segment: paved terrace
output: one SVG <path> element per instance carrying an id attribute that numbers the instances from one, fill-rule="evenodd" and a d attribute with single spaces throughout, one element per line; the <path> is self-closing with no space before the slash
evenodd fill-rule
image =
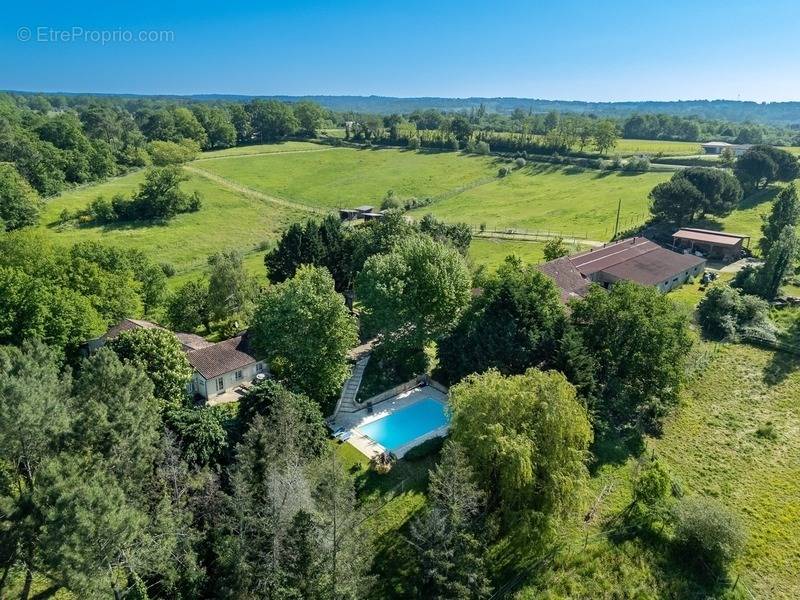
<path id="1" fill-rule="evenodd" d="M 347 443 L 350 443 L 370 459 L 384 452 L 385 448 L 357 431 L 357 427 L 361 426 L 381 418 L 425 398 L 431 398 L 446 403 L 447 395 L 432 385 L 421 385 L 409 390 L 398 393 L 372 405 L 371 409 L 366 406 L 357 412 L 336 414 L 331 424 L 334 431 L 340 428 L 351 431 L 352 434 Z M 442 431 L 434 430 L 425 439 L 441 435 Z M 414 445 L 421 443 L 424 439 L 414 440 Z"/>

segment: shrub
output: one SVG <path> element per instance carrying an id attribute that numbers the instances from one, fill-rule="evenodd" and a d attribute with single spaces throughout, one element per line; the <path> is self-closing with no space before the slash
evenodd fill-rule
<path id="1" fill-rule="evenodd" d="M 396 197 L 393 190 L 389 190 L 383 199 L 380 208 L 382 210 L 395 209 L 400 207 L 400 203 Z"/>
<path id="2" fill-rule="evenodd" d="M 62 224 L 66 223 L 76 217 L 66 208 L 60 212 L 59 217 L 59 223 Z"/>
<path id="3" fill-rule="evenodd" d="M 771 421 L 767 421 L 766 423 L 758 427 L 755 433 L 757 437 L 774 441 L 777 439 L 778 435 L 774 425 Z"/>
<path id="4" fill-rule="evenodd" d="M 99 223 L 107 223 L 115 221 L 117 219 L 117 215 L 111 201 L 109 201 L 102 196 L 99 196 L 90 203 L 87 211 L 92 220 Z"/>
<path id="5" fill-rule="evenodd" d="M 769 307 L 768 303 L 754 296 L 743 294 L 736 289 L 724 284 L 719 284 L 711 287 L 698 305 L 698 319 L 705 334 L 710 338 L 736 341 L 744 333 L 757 334 L 761 337 L 774 338 L 775 330 L 769 319 Z"/>
<path id="6" fill-rule="evenodd" d="M 674 510 L 675 526 L 675 541 L 688 555 L 690 559 L 706 562 L 714 568 L 722 568 L 734 558 L 742 549 L 745 539 L 744 529 L 736 516 L 724 506 L 713 500 L 700 497 L 688 497 L 681 500 Z"/>
<path id="7" fill-rule="evenodd" d="M 449 141 L 449 148 L 453 151 L 458 151 L 460 146 L 459 147 L 459 143 L 457 139 L 454 138 Z"/>
<path id="8" fill-rule="evenodd" d="M 413 136 L 408 139 L 408 141 L 407 145 L 409 149 L 418 150 L 421 146 L 421 141 L 419 137 L 417 136 Z"/>
<path id="9" fill-rule="evenodd" d="M 162 271 L 166 277 L 170 277 L 174 276 L 176 272 L 176 268 L 172 263 L 166 262 L 160 263 L 160 267 Z"/>
<path id="10" fill-rule="evenodd" d="M 508 167 L 503 166 L 499 168 L 498 173 L 498 177 L 504 177 L 508 175 L 510 171 Z"/>
<path id="11" fill-rule="evenodd" d="M 409 461 L 417 461 L 439 453 L 444 443 L 445 439 L 444 437 L 435 437 L 424 442 L 408 451 L 403 458 Z"/>
<path id="12" fill-rule="evenodd" d="M 490 154 L 490 147 L 488 143 L 484 141 L 480 141 L 475 144 L 474 153 L 481 155 L 486 155 Z"/>
<path id="13" fill-rule="evenodd" d="M 516 167 L 517 168 L 521 168 L 525 166 L 526 164 L 526 159 L 522 157 L 519 157 L 515 159 L 514 163 Z"/>
<path id="14" fill-rule="evenodd" d="M 648 158 L 644 157 L 634 157 L 630 158 L 624 166 L 623 170 L 627 172 L 646 172 L 650 170 L 650 162 Z"/>

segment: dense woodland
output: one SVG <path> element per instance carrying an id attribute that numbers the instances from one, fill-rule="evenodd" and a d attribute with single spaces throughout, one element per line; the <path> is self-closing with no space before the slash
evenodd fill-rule
<path id="1" fill-rule="evenodd" d="M 526 575 L 534 583 L 545 578 L 538 561 L 552 552 L 566 519 L 577 517 L 589 475 L 603 454 L 639 455 L 646 435 L 658 435 L 666 417 L 675 411 L 692 369 L 699 340 L 687 312 L 654 289 L 624 282 L 563 306 L 553 280 L 512 256 L 494 272 L 471 269 L 465 257 L 472 241 L 470 227 L 426 217 L 412 223 L 388 195 L 385 218 L 353 227 L 332 216 L 293 224 L 266 254 L 261 276 L 249 275 L 237 250 L 209 255 L 207 275 L 167 291 L 170 267 L 143 253 L 95 243 L 54 248 L 34 227 L 40 202 L 66 188 L 146 166 L 145 180 L 131 197 L 98 198 L 83 212 L 61 216 L 79 222 L 166 221 L 183 211 L 203 210 L 202 198 L 181 192 L 181 164 L 203 150 L 317 134 L 325 126 L 343 125 L 348 139 L 362 143 L 463 144 L 479 154 L 521 142 L 552 149 L 611 151 L 616 137 L 627 130 L 659 139 L 739 137 L 745 129 L 761 131 L 758 143 L 779 130 L 765 126 L 727 124 L 729 135 L 695 118 L 634 116 L 626 120 L 524 110 L 501 116 L 483 109 L 452 113 L 429 110 L 382 116 L 334 113 L 310 102 L 287 103 L 271 100 L 193 102 L 165 99 L 6 95 L 0 98 L 0 426 L 0 596 L 30 599 L 69 593 L 78 598 L 491 598 L 507 582 L 494 563 L 498 547 L 524 548 L 534 560 Z M 417 451 L 429 464 L 426 498 L 402 532 L 402 545 L 383 545 L 367 524 L 378 508 L 361 494 L 370 484 L 345 467 L 323 424 L 349 371 L 346 352 L 365 339 L 377 339 L 373 358 L 389 383 L 427 372 L 451 386 L 451 436 Z M 782 187 L 763 225 L 762 266 L 742 271 L 730 285 L 713 286 L 697 310 L 702 334 L 711 340 L 776 339 L 767 304 L 795 271 L 800 204 L 793 184 L 800 168 L 792 154 L 758 144 L 724 169 L 684 169 L 652 190 L 653 222 L 679 226 L 730 213 L 748 193 Z M 614 529 L 654 546 L 688 575 L 671 590 L 698 596 L 724 580 L 748 533 L 724 503 L 685 491 L 653 455 L 642 455 L 629 484 L 631 503 L 611 518 Z M 156 315 L 171 329 L 221 337 L 249 329 L 255 349 L 268 360 L 274 379 L 256 386 L 234 405 L 198 408 L 185 391 L 191 368 L 175 336 L 160 329 L 126 332 L 90 356 L 81 347 L 122 318 Z M 549 259 L 567 252 L 557 241 L 547 248 Z M 388 465 L 374 464 L 370 478 Z"/>

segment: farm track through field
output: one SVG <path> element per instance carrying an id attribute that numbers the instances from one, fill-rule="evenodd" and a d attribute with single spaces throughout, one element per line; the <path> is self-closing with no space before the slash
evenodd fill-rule
<path id="1" fill-rule="evenodd" d="M 245 195 L 255 199 L 293 209 L 317 214 L 326 215 L 334 211 L 331 210 L 312 206 L 268 195 L 259 191 L 237 183 L 196 166 L 184 165 L 184 169 L 192 173 L 208 179 L 228 189 Z"/>
<path id="2" fill-rule="evenodd" d="M 335 147 L 327 147 L 329 148 L 312 149 L 294 150 L 278 152 L 262 152 L 250 153 L 232 154 L 217 156 L 199 157 L 192 162 L 201 162 L 206 161 L 248 157 L 259 156 L 277 156 L 293 154 L 306 153 L 326 152 L 338 149 L 340 149 Z"/>

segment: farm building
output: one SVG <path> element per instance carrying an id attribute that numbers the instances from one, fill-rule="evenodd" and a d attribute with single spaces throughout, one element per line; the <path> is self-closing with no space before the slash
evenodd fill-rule
<path id="1" fill-rule="evenodd" d="M 563 301 L 586 295 L 590 283 L 597 283 L 605 287 L 622 280 L 656 287 L 664 293 L 682 284 L 690 277 L 695 277 L 704 270 L 706 260 L 691 254 L 682 254 L 666 249 L 640 236 L 626 239 L 568 257 L 564 257 L 540 265 L 540 270 L 552 278 L 560 289 Z"/>
<path id="2" fill-rule="evenodd" d="M 742 255 L 743 246 L 745 239 L 749 247 L 750 237 L 741 235 L 697 228 L 680 228 L 673 236 L 673 248 L 680 248 L 692 251 L 698 250 L 710 258 L 716 258 L 726 260 L 738 260 Z"/>
<path id="3" fill-rule="evenodd" d="M 714 141 L 701 144 L 701 147 L 706 155 L 721 155 L 728 148 L 735 156 L 739 156 L 745 153 L 751 146 L 750 144 L 735 144 L 719 141 Z"/>

